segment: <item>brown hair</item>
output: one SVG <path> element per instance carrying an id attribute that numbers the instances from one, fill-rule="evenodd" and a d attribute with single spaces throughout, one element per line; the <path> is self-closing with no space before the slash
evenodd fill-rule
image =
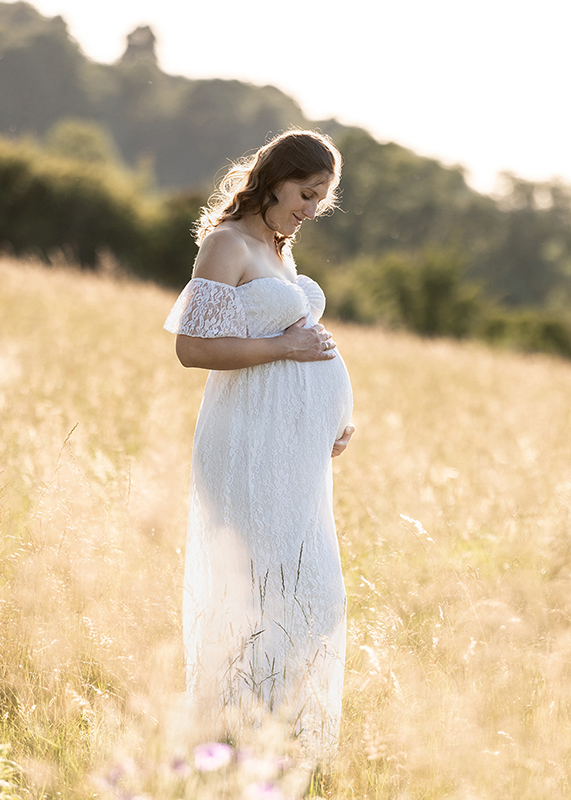
<path id="1" fill-rule="evenodd" d="M 207 234 L 224 221 L 231 219 L 237 220 L 248 214 L 261 214 L 265 223 L 268 210 L 278 202 L 274 190 L 286 180 L 302 181 L 325 172 L 333 177 L 327 196 L 318 206 L 317 217 L 333 210 L 338 202 L 336 192 L 340 179 L 342 160 L 341 155 L 329 137 L 316 131 L 290 130 L 272 139 L 252 156 L 233 163 L 202 211 L 195 228 L 196 241 L 200 245 Z M 285 245 L 290 243 L 292 239 L 276 232 L 274 238 L 277 249 L 280 255 Z"/>

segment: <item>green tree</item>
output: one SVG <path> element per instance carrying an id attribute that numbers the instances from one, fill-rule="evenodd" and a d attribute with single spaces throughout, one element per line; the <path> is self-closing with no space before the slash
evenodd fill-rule
<path id="1" fill-rule="evenodd" d="M 153 221 L 152 204 L 139 196 L 135 177 L 129 180 L 126 172 L 99 169 L 97 165 L 47 156 L 37 147 L 0 141 L 0 244 L 9 246 L 17 255 L 33 252 L 48 261 L 53 251 L 62 251 L 78 264 L 95 268 L 102 250 L 109 250 L 126 266 L 139 273 L 143 270 L 148 249 L 147 232 Z"/>
<path id="2" fill-rule="evenodd" d="M 117 166 L 121 160 L 111 135 L 95 122 L 67 118 L 59 121 L 50 129 L 46 138 L 46 151 L 55 155 L 80 161 L 96 164 Z"/>
<path id="3" fill-rule="evenodd" d="M 149 232 L 148 271 L 150 275 L 164 285 L 180 288 L 190 279 L 193 266 L 198 250 L 193 235 L 193 229 L 201 207 L 207 199 L 200 195 L 192 193 L 190 194 L 175 194 L 165 199 L 153 229 Z"/>
<path id="4" fill-rule="evenodd" d="M 466 281 L 463 260 L 454 250 L 429 247 L 413 255 L 395 251 L 378 258 L 362 258 L 343 267 L 343 291 L 333 293 L 336 310 L 342 317 L 365 321 L 379 321 L 392 327 L 402 327 L 425 336 L 451 336 L 459 338 L 471 335 L 476 331 L 485 307 L 485 300 L 479 285 Z"/>
<path id="5" fill-rule="evenodd" d="M 504 190 L 500 200 L 500 212 L 503 218 L 502 234 L 483 260 L 480 272 L 493 276 L 493 288 L 503 302 L 513 306 L 523 305 L 538 306 L 546 305 L 561 292 L 568 298 L 571 292 L 571 188 L 556 181 L 550 182 L 534 183 L 505 172 L 503 176 Z"/>

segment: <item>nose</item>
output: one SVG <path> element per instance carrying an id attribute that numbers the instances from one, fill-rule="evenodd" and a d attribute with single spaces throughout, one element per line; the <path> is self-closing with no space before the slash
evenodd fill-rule
<path id="1" fill-rule="evenodd" d="M 304 209 L 304 214 L 307 219 L 312 220 L 316 217 L 317 202 L 313 201 Z"/>

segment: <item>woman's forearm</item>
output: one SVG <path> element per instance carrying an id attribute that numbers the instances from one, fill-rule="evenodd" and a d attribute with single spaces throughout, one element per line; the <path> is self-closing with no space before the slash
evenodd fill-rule
<path id="1" fill-rule="evenodd" d="M 177 334 L 176 349 L 178 358 L 185 367 L 195 367 L 213 370 L 230 370 L 246 368 L 284 359 L 290 359 L 298 361 L 322 361 L 334 358 L 336 345 L 328 331 L 320 324 L 308 328 L 304 327 L 306 319 L 302 318 L 295 323 L 289 326 L 282 335 L 265 338 L 237 338 L 233 337 L 205 338 Z"/>
<path id="2" fill-rule="evenodd" d="M 228 337 L 214 338 L 204 338 L 194 337 L 178 334 L 176 341 L 176 353 L 181 363 L 186 367 L 195 367 L 213 370 L 230 370 L 246 368 L 282 359 L 288 357 L 289 349 L 284 336 L 254 339 Z"/>

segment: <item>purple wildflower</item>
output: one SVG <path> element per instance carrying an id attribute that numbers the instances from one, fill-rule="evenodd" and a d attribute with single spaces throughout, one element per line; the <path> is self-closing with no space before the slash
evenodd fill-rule
<path id="1" fill-rule="evenodd" d="M 195 768 L 200 771 L 205 772 L 216 771 L 227 765 L 233 759 L 233 748 L 228 744 L 213 742 L 199 745 L 193 749 Z"/>

